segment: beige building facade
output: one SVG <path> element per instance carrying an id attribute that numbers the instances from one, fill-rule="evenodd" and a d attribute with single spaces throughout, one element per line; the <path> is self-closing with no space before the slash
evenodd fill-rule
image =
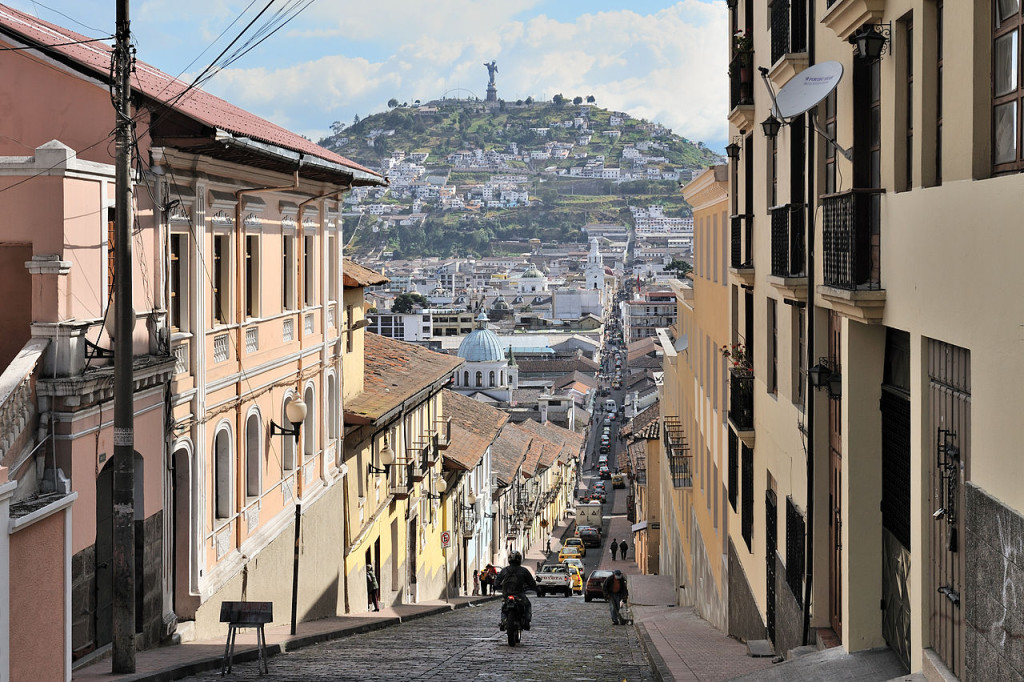
<path id="1" fill-rule="evenodd" d="M 1024 497 L 1014 483 L 1023 473 L 1013 426 L 1021 389 L 1020 327 L 1012 290 L 1015 281 L 1022 159 L 1020 45 L 1023 18 L 1019 3 L 831 0 L 764 5 L 740 0 L 731 12 L 730 135 L 733 139 L 731 254 L 732 343 L 744 343 L 754 378 L 749 402 L 738 406 L 736 379 L 732 384 L 731 432 L 740 445 L 739 524 L 729 530 L 745 580 L 730 574 L 730 633 L 771 638 L 779 651 L 793 646 L 817 631 L 852 652 L 889 646 L 910 672 L 946 671 L 962 679 L 1012 679 L 1024 675 L 1024 655 L 1012 644 L 1021 626 L 1014 599 L 1024 526 Z M 771 97 L 754 68 L 764 67 L 775 90 L 825 60 L 839 62 L 843 73 L 835 90 L 813 109 L 823 135 L 809 127 L 810 114 L 788 118 L 773 140 L 760 125 L 771 113 Z M 852 44 L 867 35 L 885 43 L 880 57 Z"/>

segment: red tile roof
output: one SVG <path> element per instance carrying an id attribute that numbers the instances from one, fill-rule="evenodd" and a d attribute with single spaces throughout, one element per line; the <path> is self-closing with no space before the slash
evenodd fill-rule
<path id="1" fill-rule="evenodd" d="M 529 433 L 518 428 L 513 423 L 506 423 L 492 447 L 492 470 L 501 485 L 509 485 L 513 481 L 516 472 L 523 463 L 531 441 Z"/>
<path id="2" fill-rule="evenodd" d="M 358 171 L 371 174 L 383 180 L 378 174 L 340 155 L 321 147 L 297 134 L 248 112 L 200 89 L 193 89 L 183 97 L 175 99 L 188 88 L 188 84 L 169 75 L 138 59 L 132 77 L 132 89 L 159 103 L 175 100 L 171 105 L 173 110 L 202 124 L 237 135 L 311 156 Z M 0 4 L 0 34 L 14 35 L 26 43 L 39 46 L 49 52 L 58 54 L 105 83 L 109 80 L 112 47 L 100 42 L 87 42 L 90 38 Z"/>
<path id="3" fill-rule="evenodd" d="M 416 345 L 383 337 L 372 333 L 365 333 L 364 390 L 344 404 L 345 423 L 362 424 L 371 423 L 382 417 L 422 390 L 447 380 L 464 361 L 454 356 L 438 353 Z"/>
<path id="4" fill-rule="evenodd" d="M 349 288 L 356 288 L 370 286 L 385 283 L 389 281 L 387 277 L 381 273 L 375 271 L 358 264 L 346 257 L 343 261 L 343 286 Z"/>
<path id="5" fill-rule="evenodd" d="M 452 438 L 450 446 L 444 453 L 444 462 L 451 468 L 469 470 L 476 467 L 508 419 L 508 415 L 502 411 L 446 389 L 442 393 L 443 415 L 452 418 Z"/>

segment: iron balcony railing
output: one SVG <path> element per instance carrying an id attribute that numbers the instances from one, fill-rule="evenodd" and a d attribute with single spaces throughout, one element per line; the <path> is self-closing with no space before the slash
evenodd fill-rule
<path id="1" fill-rule="evenodd" d="M 771 275 L 781 277 L 800 277 L 805 275 L 805 235 L 804 204 L 789 204 L 771 208 L 771 254 L 772 260 Z"/>
<path id="2" fill-rule="evenodd" d="M 752 230 L 753 222 L 753 216 L 747 215 L 733 215 L 731 219 L 731 267 L 738 269 L 753 268 Z"/>
<path id="3" fill-rule="evenodd" d="M 478 518 L 475 507 L 471 507 L 471 508 L 463 510 L 462 521 L 462 532 L 464 536 L 469 537 L 473 535 L 476 530 L 476 526 L 478 522 Z"/>
<path id="4" fill-rule="evenodd" d="M 730 94 L 730 108 L 734 109 L 739 106 L 753 105 L 753 51 L 739 51 L 729 64 Z"/>
<path id="5" fill-rule="evenodd" d="M 807 48 L 807 31 L 806 0 L 775 0 L 771 5 L 771 60 L 773 64 L 787 54 L 805 52 Z"/>
<path id="6" fill-rule="evenodd" d="M 673 486 L 677 488 L 692 488 L 692 459 L 685 436 L 685 432 L 678 417 L 670 416 L 664 419 L 664 439 Z"/>
<path id="7" fill-rule="evenodd" d="M 849 290 L 876 290 L 881 288 L 880 275 L 880 198 L 884 190 L 875 188 L 848 190 L 844 192 L 821 196 L 823 211 L 823 279 L 826 286 Z"/>
<path id="8" fill-rule="evenodd" d="M 452 419 L 450 417 L 440 420 L 435 420 L 435 426 L 437 429 L 435 436 L 435 445 L 441 450 L 446 450 L 449 446 L 451 442 L 451 429 Z"/>
<path id="9" fill-rule="evenodd" d="M 410 461 L 408 463 L 392 465 L 390 474 L 388 478 L 388 493 L 392 495 L 398 500 L 406 499 L 410 496 L 415 470 L 415 462 Z"/>
<path id="10" fill-rule="evenodd" d="M 754 420 L 754 398 L 753 394 L 754 378 L 751 370 L 739 370 L 733 369 L 730 375 L 730 402 L 729 417 L 738 430 L 753 430 Z"/>

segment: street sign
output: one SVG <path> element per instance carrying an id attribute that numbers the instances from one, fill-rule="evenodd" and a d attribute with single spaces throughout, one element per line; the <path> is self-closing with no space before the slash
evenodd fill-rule
<path id="1" fill-rule="evenodd" d="M 449 531 L 443 531 L 441 534 L 441 542 L 442 548 L 449 548 L 451 545 L 451 535 Z"/>

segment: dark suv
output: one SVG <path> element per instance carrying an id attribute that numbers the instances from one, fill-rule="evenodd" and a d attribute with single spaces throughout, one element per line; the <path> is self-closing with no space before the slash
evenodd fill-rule
<path id="1" fill-rule="evenodd" d="M 600 547 L 601 545 L 601 536 L 596 530 L 586 529 L 582 529 L 579 536 L 585 547 L 589 548 Z"/>

